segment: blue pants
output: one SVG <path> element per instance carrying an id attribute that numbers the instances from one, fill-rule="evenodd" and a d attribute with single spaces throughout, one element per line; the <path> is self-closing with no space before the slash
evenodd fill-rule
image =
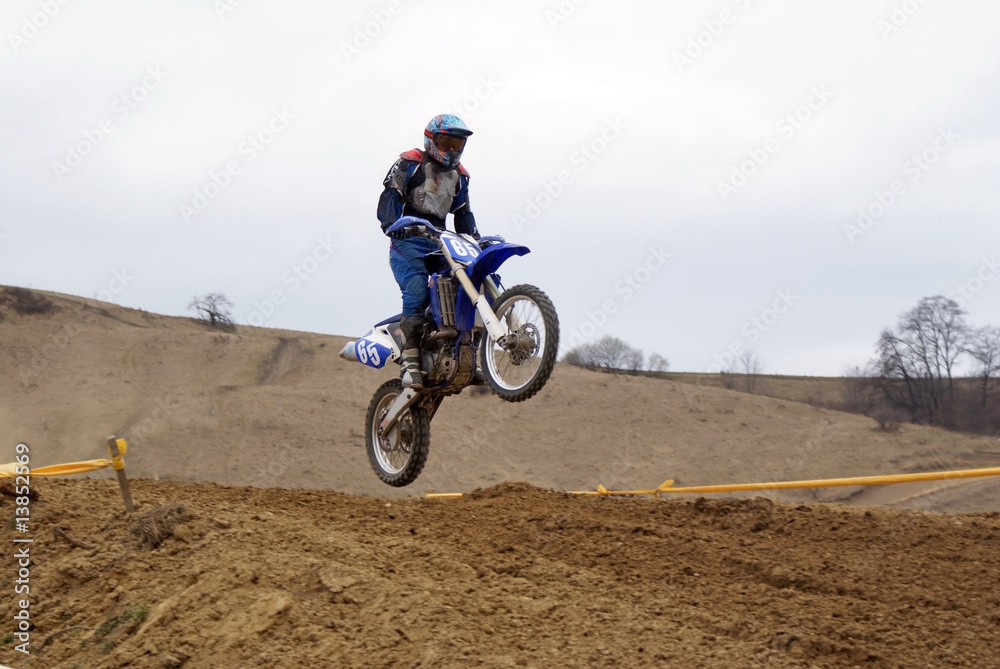
<path id="1" fill-rule="evenodd" d="M 403 303 L 402 314 L 406 316 L 422 316 L 429 303 L 428 282 L 428 272 L 424 263 L 424 257 L 429 253 L 437 250 L 437 246 L 433 241 L 418 237 L 401 240 L 392 240 L 390 247 L 389 262 L 394 276 L 401 290 Z"/>

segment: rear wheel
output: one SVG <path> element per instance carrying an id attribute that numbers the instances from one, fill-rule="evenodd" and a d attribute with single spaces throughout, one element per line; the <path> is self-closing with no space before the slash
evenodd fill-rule
<path id="1" fill-rule="evenodd" d="M 401 415 L 393 426 L 383 434 L 379 426 L 393 404 L 402 391 L 400 379 L 393 379 L 382 384 L 371 399 L 366 416 L 366 449 L 369 461 L 374 471 L 383 482 L 393 487 L 403 487 L 413 482 L 424 467 L 428 455 L 430 438 L 429 419 L 425 410 L 421 407 L 414 405 Z"/>
<path id="2" fill-rule="evenodd" d="M 535 286 L 519 285 L 510 288 L 493 301 L 493 309 L 507 335 L 501 343 L 491 338 L 488 333 L 483 337 L 482 350 L 483 369 L 492 391 L 506 401 L 515 402 L 526 400 L 541 390 L 550 376 L 554 366 L 559 341 L 559 326 L 556 311 L 547 295 Z"/>

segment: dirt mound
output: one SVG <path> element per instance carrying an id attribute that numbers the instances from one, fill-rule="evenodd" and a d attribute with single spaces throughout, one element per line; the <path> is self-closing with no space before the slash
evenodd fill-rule
<path id="1" fill-rule="evenodd" d="M 0 663 L 16 667 L 435 667 L 439 666 L 776 667 L 1000 667 L 1000 513 L 956 515 L 813 504 L 786 505 L 766 499 L 657 501 L 646 499 L 584 498 L 518 484 L 495 485 L 460 499 L 359 498 L 332 492 L 134 481 L 138 512 L 127 518 L 115 485 L 108 481 L 35 481 L 40 496 L 32 504 L 31 657 L 16 652 L 10 639 L 0 648 Z M 151 518 L 172 519 L 170 533 L 152 548 L 135 529 Z M 11 621 L 16 606 L 8 596 L 2 614 Z M 14 532 L 7 526 L 2 536 L 9 546 Z M 74 543 L 52 532 L 58 526 Z M 6 516 L 13 500 L 3 496 Z"/>

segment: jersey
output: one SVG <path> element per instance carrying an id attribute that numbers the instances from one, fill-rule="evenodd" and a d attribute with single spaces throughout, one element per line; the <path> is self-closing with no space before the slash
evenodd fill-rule
<path id="1" fill-rule="evenodd" d="M 403 215 L 410 215 L 426 219 L 439 229 L 445 229 L 445 218 L 449 212 L 454 215 L 454 225 L 456 233 L 469 234 L 477 238 L 479 234 L 470 208 L 468 191 L 469 173 L 460 163 L 454 170 L 444 170 L 420 149 L 403 152 L 382 181 L 384 188 L 378 203 L 377 213 L 383 232 Z"/>

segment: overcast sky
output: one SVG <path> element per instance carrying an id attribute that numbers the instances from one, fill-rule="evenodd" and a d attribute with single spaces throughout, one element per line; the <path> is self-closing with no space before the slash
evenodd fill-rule
<path id="1" fill-rule="evenodd" d="M 234 0 L 162 1 L 5 0 L 0 9 L 0 282 L 103 299 L 157 313 L 185 316 L 192 296 L 218 290 L 230 298 L 236 322 L 341 335 L 359 335 L 401 306 L 375 213 L 383 177 L 400 152 L 421 145 L 423 127 L 435 113 L 457 112 L 475 132 L 462 160 L 472 174 L 470 197 L 481 230 L 530 246 L 532 254 L 510 260 L 501 271 L 505 284 L 534 283 L 551 295 L 563 324 L 563 349 L 609 334 L 667 358 L 675 371 L 717 371 L 731 350 L 753 349 L 768 373 L 834 375 L 871 357 L 878 334 L 923 297 L 942 293 L 959 299 L 972 325 L 1000 324 L 1000 39 L 1000 5 L 987 1 L 845 0 L 835 3 L 788 0 L 511 2 Z"/>

